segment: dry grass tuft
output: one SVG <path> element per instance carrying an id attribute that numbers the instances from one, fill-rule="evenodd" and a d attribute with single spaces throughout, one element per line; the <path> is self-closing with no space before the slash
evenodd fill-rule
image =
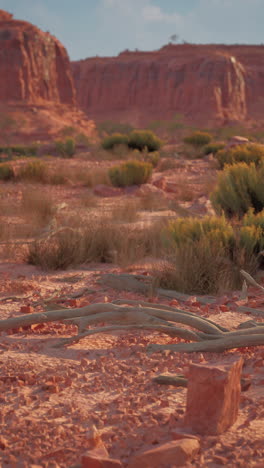
<path id="1" fill-rule="evenodd" d="M 21 209 L 21 213 L 30 223 L 39 227 L 43 227 L 50 223 L 53 218 L 55 214 L 56 210 L 54 206 L 53 201 L 49 195 L 33 190 L 29 187 L 22 192 Z"/>

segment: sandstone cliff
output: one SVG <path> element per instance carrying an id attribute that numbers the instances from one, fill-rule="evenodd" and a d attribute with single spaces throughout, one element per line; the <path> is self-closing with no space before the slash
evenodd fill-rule
<path id="1" fill-rule="evenodd" d="M 91 58 L 72 63 L 72 69 L 77 92 L 77 101 L 83 110 L 89 113 L 92 118 L 99 120 L 122 120 L 140 125 L 154 120 L 169 119 L 177 113 L 183 114 L 187 120 L 203 124 L 216 123 L 227 123 L 231 121 L 242 121 L 258 119 L 262 116 L 264 104 L 264 46 L 250 46 L 200 45 L 184 44 L 182 45 L 168 45 L 157 51 L 151 52 L 123 52 L 116 57 L 106 58 Z"/>
<path id="2" fill-rule="evenodd" d="M 13 19 L 12 15 L 0 9 L 0 102 L 14 101 L 27 102 L 33 104 L 42 103 L 46 101 L 51 101 L 55 103 L 75 104 L 75 90 L 72 77 L 68 55 L 65 49 L 56 38 L 49 34 L 43 32 L 31 24 L 26 22 Z"/>
<path id="3" fill-rule="evenodd" d="M 67 52 L 57 39 L 49 33 L 45 33 L 29 23 L 13 19 L 13 15 L 0 9 L 0 122 L 7 122 L 11 118 L 15 123 L 10 132 L 10 141 L 16 143 L 40 140 L 48 140 L 56 138 L 65 127 L 73 127 L 78 132 L 86 135 L 92 140 L 96 138 L 95 124 L 77 107 L 75 90 L 70 63 Z M 5 137 L 0 133 L 0 142 L 6 144 Z"/>

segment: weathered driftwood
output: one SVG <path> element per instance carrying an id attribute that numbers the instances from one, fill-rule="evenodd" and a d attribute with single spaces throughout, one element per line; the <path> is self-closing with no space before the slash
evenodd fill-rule
<path id="1" fill-rule="evenodd" d="M 245 335 L 226 337 L 221 338 L 213 340 L 206 340 L 201 342 L 195 343 L 186 343 L 162 345 L 156 344 L 152 344 L 148 345 L 147 350 L 149 352 L 158 352 L 168 350 L 175 352 L 187 353 L 196 352 L 213 352 L 215 353 L 222 352 L 228 349 L 239 348 L 251 346 L 264 346 L 264 333 L 260 334 L 252 335 Z"/>
<path id="2" fill-rule="evenodd" d="M 180 328 L 154 324 L 149 323 L 145 324 L 123 325 L 119 325 L 99 327 L 95 329 L 91 329 L 72 337 L 68 338 L 63 338 L 58 341 L 53 347 L 58 348 L 75 343 L 79 342 L 83 338 L 96 334 L 101 333 L 106 333 L 121 330 L 129 331 L 130 330 L 150 330 L 155 331 L 166 334 L 172 337 L 177 337 L 188 340 L 193 341 L 200 341 L 201 339 L 199 335 L 193 331 Z"/>
<path id="3" fill-rule="evenodd" d="M 118 290 L 126 290 L 131 291 L 140 292 L 147 295 L 152 289 L 152 283 L 146 283 L 137 279 L 139 277 L 127 274 L 122 274 L 118 275 L 114 274 L 105 274 L 100 278 L 99 282 L 103 284 L 114 288 Z M 154 293 L 158 296 L 162 296 L 168 298 L 184 301 L 189 300 L 190 296 L 176 291 L 163 289 L 161 288 L 156 288 Z M 210 304 L 215 302 L 215 298 L 208 296 L 197 296 L 198 301 L 204 304 Z M 148 281 L 148 277 L 142 275 L 140 278 Z"/>
<path id="4" fill-rule="evenodd" d="M 185 376 L 180 374 L 178 375 L 172 375 L 160 374 L 152 379 L 152 381 L 158 384 L 165 385 L 170 385 L 176 387 L 187 387 L 188 385 L 188 380 Z M 244 391 L 248 390 L 251 384 L 251 380 L 247 378 L 242 377 L 241 380 L 241 390 Z"/>
<path id="5" fill-rule="evenodd" d="M 151 290 L 151 284 L 144 283 L 143 281 L 138 280 L 135 276 L 126 274 L 124 275 L 107 274 L 103 275 L 99 282 L 118 290 L 126 290 L 130 291 L 139 292 L 147 295 Z M 156 296 L 164 297 L 168 298 L 175 299 L 182 301 L 186 301 L 191 298 L 190 296 L 179 292 L 165 289 L 157 288 L 155 291 Z M 264 317 L 264 310 L 251 308 L 246 306 L 240 306 L 235 309 L 239 312 L 247 314 L 249 313 L 256 316 Z M 197 301 L 203 304 L 215 304 L 215 298 L 208 296 L 197 296 Z M 148 277 L 143 276 L 142 278 L 147 279 Z"/>
<path id="6" fill-rule="evenodd" d="M 260 284 L 256 282 L 252 276 L 244 270 L 240 270 L 240 272 L 244 278 L 245 278 L 248 283 L 256 287 L 257 287 L 263 291 L 264 291 L 264 287 L 260 285 Z"/>
<path id="7" fill-rule="evenodd" d="M 175 387 L 187 387 L 188 383 L 188 382 L 187 378 L 183 375 L 170 375 L 162 374 L 158 376 L 157 376 L 152 379 L 153 381 L 154 382 L 163 385 L 171 385 Z"/>
<path id="8" fill-rule="evenodd" d="M 214 325 L 203 320 L 201 317 L 188 315 L 181 311 L 170 312 L 165 310 L 160 309 L 148 307 L 146 308 L 123 307 L 109 303 L 98 303 L 75 309 L 62 309 L 55 311 L 25 315 L 20 317 L 15 317 L 0 321 L 0 330 L 4 330 L 12 328 L 17 328 L 38 323 L 42 323 L 55 321 L 59 321 L 67 319 L 79 319 L 70 321 L 78 325 L 81 331 L 88 325 L 101 322 L 120 323 L 130 324 L 137 323 L 146 323 L 148 322 L 162 324 L 169 326 L 169 322 L 174 322 L 184 324 L 205 333 L 212 335 L 222 335 L 223 333 Z"/>
<path id="9" fill-rule="evenodd" d="M 111 302 L 114 304 L 121 305 L 121 304 L 125 304 L 139 306 L 144 307 L 161 309 L 173 312 L 178 311 L 187 315 L 197 317 L 197 314 L 196 314 L 192 312 L 180 309 L 180 310 L 174 307 L 162 304 L 157 304 L 143 301 L 135 300 L 119 299 Z M 201 319 L 217 327 L 220 331 L 225 332 L 229 331 L 229 330 L 214 322 L 204 317 L 200 317 L 203 318 Z"/>

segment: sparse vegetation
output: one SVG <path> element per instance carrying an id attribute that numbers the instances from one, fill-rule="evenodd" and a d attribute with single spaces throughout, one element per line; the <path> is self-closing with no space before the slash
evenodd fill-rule
<path id="1" fill-rule="evenodd" d="M 120 165 L 117 165 L 109 169 L 109 177 L 113 185 L 117 187 L 124 187 L 134 185 L 140 185 L 147 182 L 151 175 L 152 171 L 152 165 L 148 163 L 134 160 L 130 160 Z"/>
<path id="2" fill-rule="evenodd" d="M 196 131 L 191 134 L 185 137 L 184 139 L 184 143 L 188 144 L 195 147 L 195 148 L 199 148 L 205 145 L 208 145 L 212 139 L 212 135 L 210 133 L 206 132 L 198 131 Z"/>
<path id="3" fill-rule="evenodd" d="M 225 144 L 223 143 L 212 142 L 204 146 L 202 151 L 204 155 L 214 154 L 215 155 L 218 151 L 222 150 L 225 146 Z"/>
<path id="4" fill-rule="evenodd" d="M 218 213 L 224 212 L 229 217 L 235 216 L 242 217 L 251 207 L 257 213 L 263 210 L 264 206 L 264 192 L 263 188 L 264 172 L 264 163 L 258 168 L 256 168 L 255 164 L 238 163 L 230 166 L 225 166 L 224 170 L 219 174 L 217 184 L 211 195 L 211 200 L 214 207 Z"/>
<path id="5" fill-rule="evenodd" d="M 0 180 L 4 181 L 8 181 L 14 179 L 15 176 L 13 168 L 10 164 L 8 164 L 2 163 L 4 164 L 0 164 Z"/>
<path id="6" fill-rule="evenodd" d="M 243 145 L 239 145 L 233 148 L 227 149 L 223 149 L 217 152 L 216 152 L 215 156 L 219 164 L 220 168 L 223 168 L 227 164 L 235 164 L 240 162 L 244 162 L 248 164 L 253 163 L 258 164 L 262 161 L 264 161 L 264 145 L 254 144 L 247 144 Z"/>
<path id="7" fill-rule="evenodd" d="M 129 134 L 128 141 L 128 146 L 133 149 L 137 149 L 140 151 L 144 151 L 146 148 L 148 152 L 158 151 L 161 148 L 162 144 L 162 140 L 157 137 L 152 131 L 148 130 L 135 130 Z"/>
<path id="8" fill-rule="evenodd" d="M 0 149 L 0 153 L 4 153 L 9 155 L 10 157 L 13 156 L 25 156 L 23 157 L 31 156 L 35 156 L 37 155 L 38 147 L 37 145 L 11 145 L 9 146 L 1 146 Z"/>
<path id="9" fill-rule="evenodd" d="M 61 140 L 59 140 L 55 141 L 55 146 L 56 150 L 60 155 L 61 156 L 65 158 L 71 158 L 74 156 L 76 149 L 76 144 L 74 139 L 72 138 L 67 138 L 65 141 Z"/>
<path id="10" fill-rule="evenodd" d="M 18 172 L 17 177 L 18 180 L 23 180 L 33 182 L 42 183 L 46 183 L 48 178 L 48 168 L 46 164 L 40 161 L 36 160 L 27 163 L 22 166 L 21 167 Z"/>
<path id="11" fill-rule="evenodd" d="M 128 136 L 124 134 L 116 133 L 113 134 L 104 138 L 102 142 L 102 148 L 106 150 L 113 150 L 116 146 L 121 145 L 128 145 Z"/>
<path id="12" fill-rule="evenodd" d="M 29 189 L 23 191 L 22 195 L 21 206 L 21 212 L 33 226 L 38 227 L 43 227 L 49 224 L 53 218 L 56 210 L 55 209 L 54 204 L 51 198 L 48 194 L 43 193 L 35 192 Z"/>

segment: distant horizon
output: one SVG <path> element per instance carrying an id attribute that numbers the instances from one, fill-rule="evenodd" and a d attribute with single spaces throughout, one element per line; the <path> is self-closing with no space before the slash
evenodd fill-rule
<path id="1" fill-rule="evenodd" d="M 21 20 L 28 21 L 44 31 L 48 31 L 60 41 L 66 49 L 71 61 L 82 60 L 95 57 L 114 57 L 127 50 L 131 52 L 138 50 L 144 52 L 150 52 L 158 50 L 172 42 L 177 45 L 185 42 L 192 45 L 224 45 L 259 46 L 263 45 L 264 39 L 262 29 L 264 18 L 263 0 L 184 0 L 121 0 L 86 0 L 85 4 L 79 0 L 46 0 L 0 0 L 0 8 L 13 14 L 15 20 Z"/>

